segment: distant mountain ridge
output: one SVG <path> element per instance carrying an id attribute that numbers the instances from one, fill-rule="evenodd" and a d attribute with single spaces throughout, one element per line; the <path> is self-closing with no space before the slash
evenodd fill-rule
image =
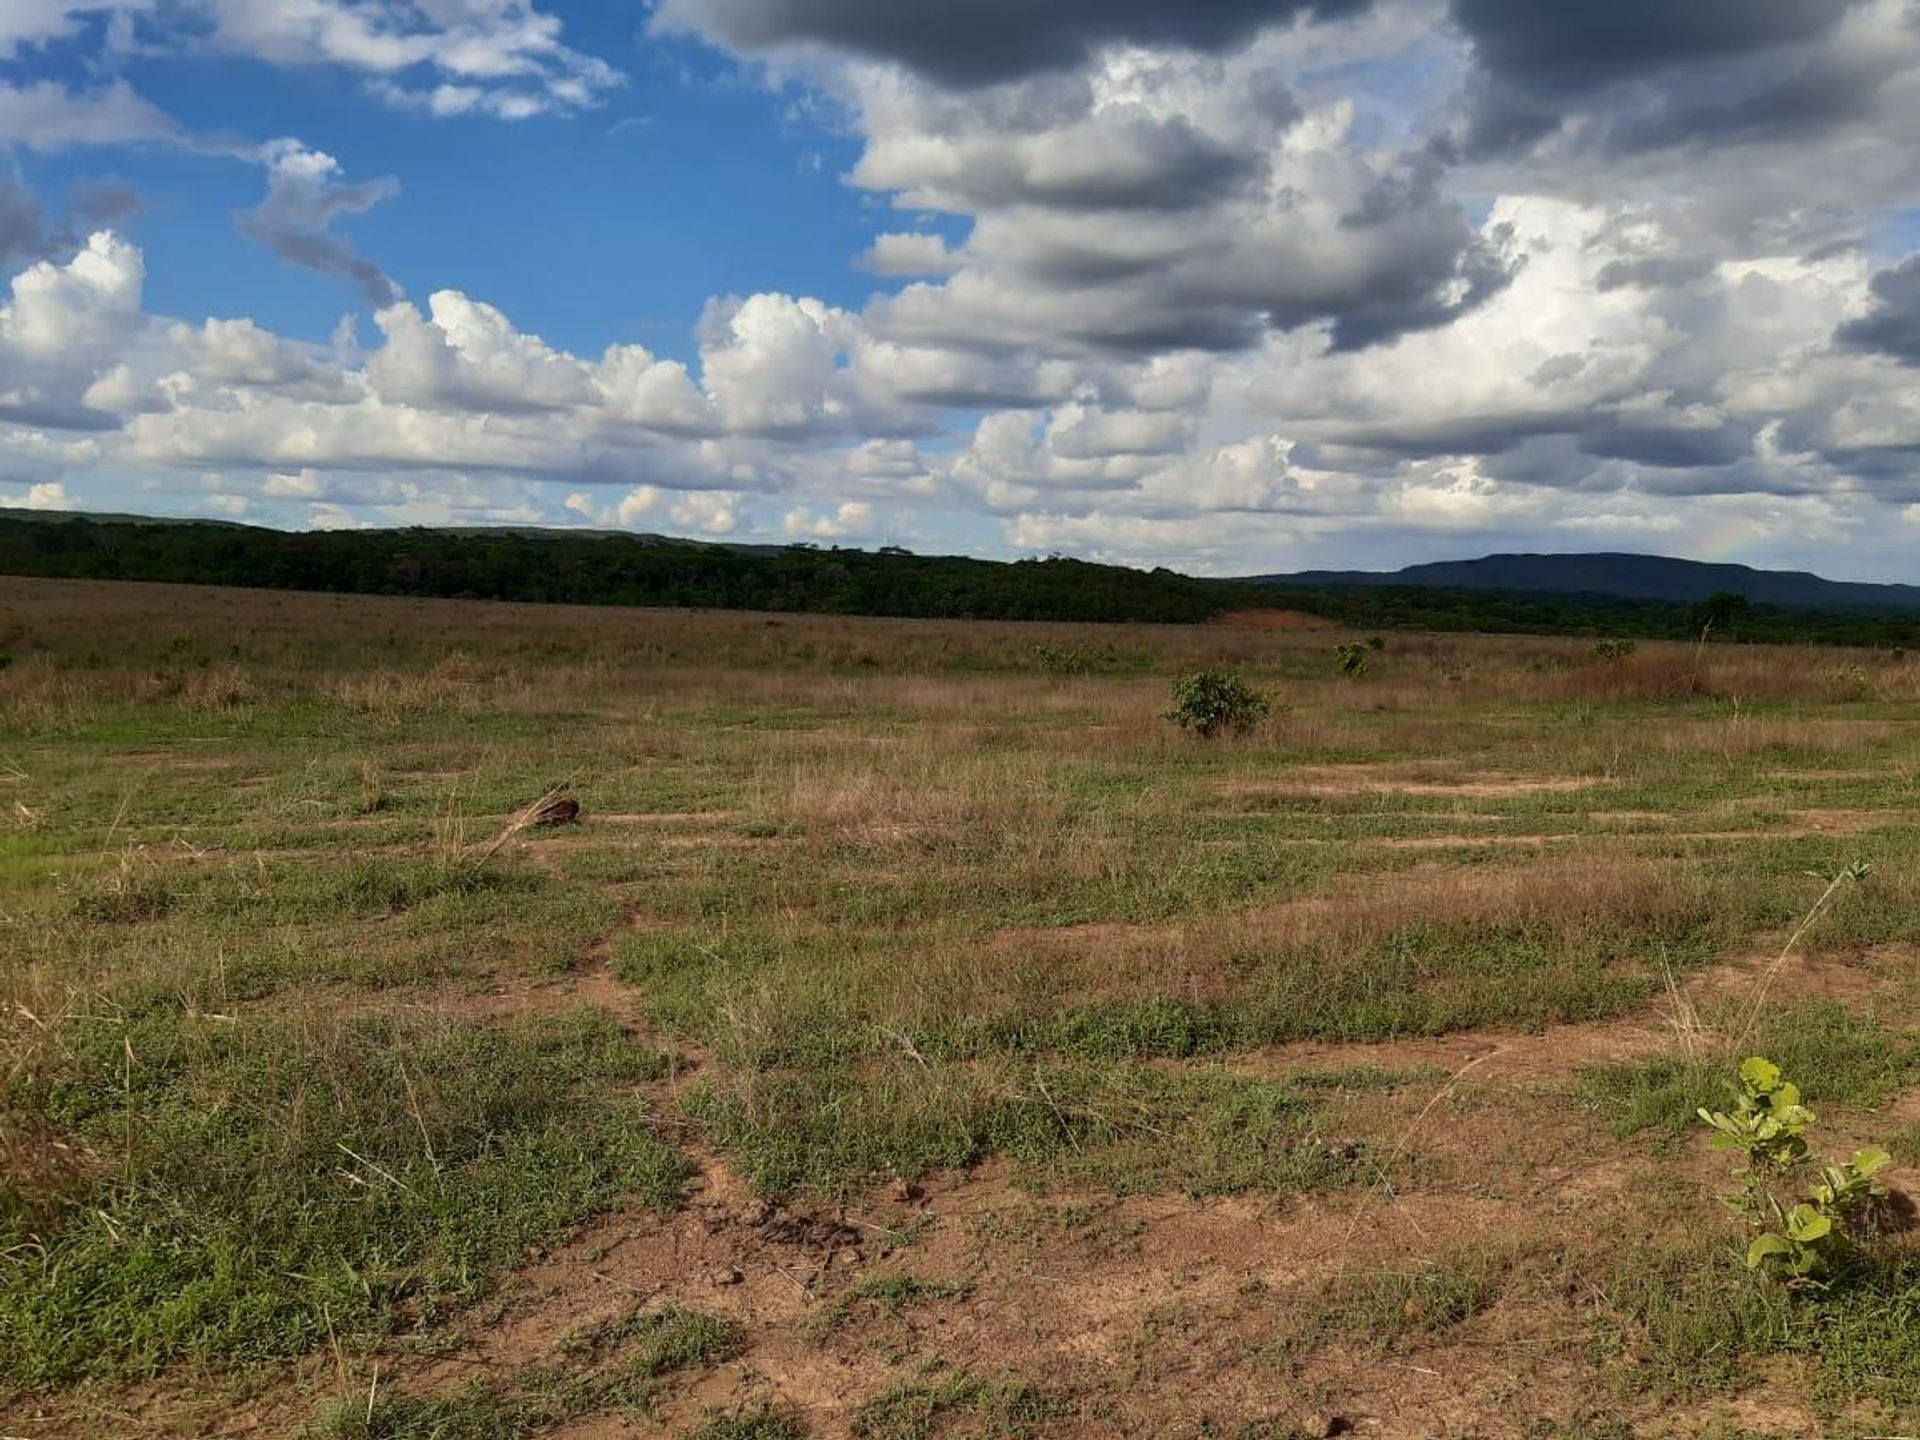
<path id="1" fill-rule="evenodd" d="M 1719 591 L 1735 591 L 1757 604 L 1796 610 L 1920 613 L 1920 585 L 1888 584 L 1832 581 L 1807 572 L 1765 570 L 1738 564 L 1713 563 L 1650 555 L 1604 552 L 1555 554 L 1494 554 L 1479 559 L 1418 564 L 1392 572 L 1314 571 L 1249 577 L 1252 583 L 1299 588 L 1411 586 L 1423 588 L 1493 590 L 1539 594 L 1579 594 L 1685 603 L 1698 602 Z"/>

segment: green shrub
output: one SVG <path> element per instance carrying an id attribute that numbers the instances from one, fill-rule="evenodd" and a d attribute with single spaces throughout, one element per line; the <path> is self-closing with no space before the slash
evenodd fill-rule
<path id="1" fill-rule="evenodd" d="M 1182 727 L 1208 739 L 1224 733 L 1248 733 L 1271 712 L 1270 697 L 1246 683 L 1236 672 L 1208 668 L 1175 679 L 1171 690 L 1173 708 L 1166 716 Z"/>
<path id="2" fill-rule="evenodd" d="M 1338 644 L 1335 651 L 1337 674 L 1353 678 L 1363 676 L 1369 668 L 1372 651 L 1368 644 L 1356 642 Z"/>
<path id="3" fill-rule="evenodd" d="M 1598 662 L 1616 662 L 1626 659 L 1637 652 L 1637 641 L 1625 638 L 1608 638 L 1596 642 L 1589 651 L 1590 658 Z"/>
<path id="4" fill-rule="evenodd" d="M 1742 1187 L 1729 1201 L 1756 1230 L 1745 1256 L 1748 1267 L 1795 1285 L 1826 1281 L 1853 1249 L 1853 1240 L 1886 1196 L 1874 1176 L 1892 1162 L 1886 1151 L 1870 1147 L 1856 1152 L 1849 1160 L 1820 1169 L 1806 1199 L 1791 1203 L 1790 1188 L 1812 1164 L 1804 1132 L 1817 1118 L 1801 1102 L 1800 1091 L 1769 1061 L 1756 1055 L 1742 1062 L 1732 1107 L 1725 1111 L 1699 1110 L 1700 1119 L 1715 1130 L 1714 1148 L 1739 1151 L 1746 1165 L 1737 1175 Z"/>

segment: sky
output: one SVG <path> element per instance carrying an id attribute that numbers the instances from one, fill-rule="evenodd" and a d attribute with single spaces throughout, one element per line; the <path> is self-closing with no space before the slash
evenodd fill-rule
<path id="1" fill-rule="evenodd" d="M 1504 551 L 1632 550 L 1913 582 L 1920 537 L 1920 0 L 719 0 L 0 0 L 0 505 L 202 516 L 278 526 L 555 525 L 1005 556 L 1057 553 L 1215 575 L 1402 564 Z"/>

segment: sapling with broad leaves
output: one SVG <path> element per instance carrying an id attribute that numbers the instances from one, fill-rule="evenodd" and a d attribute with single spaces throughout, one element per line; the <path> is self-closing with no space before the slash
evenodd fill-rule
<path id="1" fill-rule="evenodd" d="M 1892 1158 L 1874 1146 L 1857 1151 L 1849 1160 L 1822 1168 L 1805 1199 L 1791 1200 L 1792 1186 L 1809 1164 L 1810 1149 L 1804 1133 L 1817 1117 L 1802 1102 L 1801 1092 L 1772 1062 L 1756 1055 L 1742 1062 L 1732 1108 L 1716 1111 L 1702 1107 L 1697 1114 L 1715 1131 L 1714 1148 L 1739 1152 L 1746 1164 L 1736 1175 L 1742 1186 L 1728 1201 L 1755 1231 L 1745 1255 L 1748 1267 L 1792 1286 L 1829 1284 L 1841 1262 L 1854 1251 L 1859 1231 L 1887 1194 L 1876 1178 Z"/>

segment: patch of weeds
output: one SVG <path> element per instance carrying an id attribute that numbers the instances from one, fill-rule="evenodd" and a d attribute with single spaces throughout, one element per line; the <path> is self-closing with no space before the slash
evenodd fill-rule
<path id="1" fill-rule="evenodd" d="M 833 1331 L 851 1322 L 858 1312 L 871 1310 L 896 1316 L 906 1306 L 944 1299 L 965 1298 L 973 1288 L 967 1283 L 925 1281 L 904 1271 L 860 1278 L 841 1292 L 821 1315 L 820 1324 L 825 1331 Z"/>
<path id="2" fill-rule="evenodd" d="M 452 1396 L 416 1397 L 394 1394 L 368 1404 L 348 1402 L 328 1407 L 308 1431 L 314 1440 L 517 1440 L 577 1417 L 613 1408 L 642 1411 L 657 1396 L 661 1382 L 673 1374 L 711 1367 L 738 1354 L 745 1340 L 738 1324 L 683 1307 L 669 1306 L 657 1311 L 639 1313 L 604 1332 L 607 1345 L 622 1345 L 606 1364 L 589 1370 L 561 1371 L 533 1368 L 516 1373 L 507 1383 L 479 1384 Z"/>
<path id="3" fill-rule="evenodd" d="M 1326 1343 L 1339 1339 L 1398 1355 L 1443 1334 L 1495 1305 L 1507 1290 L 1514 1264 L 1513 1256 L 1482 1250 L 1463 1250 L 1412 1270 L 1387 1270 L 1339 1277 L 1269 1350 L 1274 1358 L 1295 1366 Z"/>
<path id="4" fill-rule="evenodd" d="M 264 873 L 238 866 L 199 899 L 198 907 L 211 917 L 256 921 L 264 916 L 291 921 L 333 920 L 346 916 L 373 917 L 406 913 L 433 901 L 500 893 L 530 893 L 550 883 L 542 876 L 515 872 L 500 865 L 485 865 L 455 857 L 365 853 L 340 864 L 286 863 L 274 865 Z"/>
<path id="5" fill-rule="evenodd" d="M 103 1160 L 102 1172 L 46 1222 L 0 1235 L 0 1378 L 37 1386 L 88 1376 L 149 1373 L 176 1359 L 228 1364 L 307 1351 L 334 1337 L 376 1333 L 430 1321 L 447 1303 L 472 1296 L 534 1241 L 547 1241 L 628 1193 L 660 1208 L 673 1205 L 689 1168 L 624 1089 L 661 1071 L 661 1057 L 635 1047 L 611 1018 L 592 1010 L 507 1024 L 460 1024 L 413 1016 L 233 1019 L 191 1013 L 178 997 L 157 993 L 117 1016 L 101 1013 L 68 1027 L 62 1052 L 16 1082 L 13 1102 Z"/>
<path id="6" fill-rule="evenodd" d="M 714 1008 L 727 994 L 745 986 L 776 964 L 781 950 L 772 929 L 754 924 L 689 931 L 646 932 L 622 937 L 613 965 L 616 976 L 639 991 L 651 1018 L 662 1027 L 683 1034 L 703 1035 L 713 1023 Z"/>
<path id="7" fill-rule="evenodd" d="M 1398 1091 L 1414 1087 L 1433 1087 L 1447 1079 L 1447 1072 L 1439 1066 L 1417 1065 L 1393 1067 L 1364 1064 L 1330 1070 L 1298 1070 L 1287 1075 L 1286 1083 L 1295 1089 L 1310 1093 L 1321 1092 L 1348 1094 Z"/>
<path id="8" fill-rule="evenodd" d="M 1565 1419 L 1543 1418 L 1531 1422 L 1525 1432 L 1526 1440 L 1635 1440 L 1636 1432 L 1631 1424 L 1623 1420 L 1602 1415 L 1583 1415 Z"/>
<path id="9" fill-rule="evenodd" d="M 504 1395 L 478 1387 L 451 1396 L 430 1398 L 399 1396 L 379 1397 L 370 1405 L 362 1401 L 345 1401 L 329 1407 L 307 1431 L 312 1440 L 518 1440 L 525 1435 L 525 1417 Z"/>
<path id="10" fill-rule="evenodd" d="M 81 888 L 72 896 L 71 911 L 76 919 L 97 924 L 136 924 L 164 919 L 175 908 L 176 893 L 164 874 L 150 867 L 139 871 L 123 867 L 111 876 Z"/>
<path id="11" fill-rule="evenodd" d="M 1283 1085 L 1211 1071 L 1172 1073 L 1147 1064 L 1043 1064 L 934 1070 L 902 1065 L 732 1077 L 690 1090 L 686 1107 L 762 1191 L 779 1194 L 802 1188 L 833 1193 L 888 1175 L 914 1176 L 1004 1155 L 1043 1177 L 1096 1182 L 1122 1193 L 1172 1188 L 1203 1196 L 1251 1191 L 1293 1192 L 1349 1183 L 1362 1173 L 1364 1157 L 1358 1147 L 1324 1141 L 1313 1129 L 1314 1104 Z"/>
<path id="12" fill-rule="evenodd" d="M 729 1413 L 708 1411 L 693 1428 L 682 1433 L 680 1440 L 804 1440 L 806 1431 L 792 1414 L 778 1407 L 763 1406 Z"/>
<path id="13" fill-rule="evenodd" d="M 1751 1039 L 1751 1047 L 1765 1052 L 1822 1102 L 1874 1108 L 1920 1079 L 1920 1038 L 1891 1031 L 1830 1001 L 1766 1013 Z M 1612 1132 L 1621 1139 L 1650 1129 L 1675 1137 L 1694 1129 L 1698 1110 L 1725 1100 L 1729 1058 L 1719 1055 L 1698 1060 L 1672 1056 L 1585 1069 L 1580 1076 L 1582 1091 L 1612 1117 Z"/>
<path id="14" fill-rule="evenodd" d="M 615 1355 L 609 1370 L 625 1382 L 650 1381 L 677 1371 L 710 1367 L 734 1356 L 744 1347 L 745 1335 L 738 1322 L 670 1304 L 662 1309 L 638 1312 L 595 1337 L 595 1350 Z"/>
<path id="15" fill-rule="evenodd" d="M 1601 1347 L 1628 1388 L 1661 1398 L 1714 1393 L 1751 1384 L 1757 1365 L 1772 1355 L 1800 1356 L 1808 1365 L 1807 1398 L 1824 1405 L 1847 1408 L 1872 1400 L 1910 1413 L 1920 1398 L 1920 1255 L 1910 1247 L 1890 1246 L 1842 1287 L 1800 1290 L 1754 1284 L 1736 1246 L 1709 1235 L 1673 1245 L 1621 1237 L 1613 1263 L 1585 1272 L 1570 1284 L 1602 1302 Z"/>
<path id="16" fill-rule="evenodd" d="M 1150 658 L 1136 652 L 1124 651 L 1113 645 L 1081 642 L 1061 645 L 1037 644 L 1031 650 L 1033 668 L 1045 673 L 1067 675 L 1107 674 L 1147 670 L 1151 664 Z"/>
<path id="17" fill-rule="evenodd" d="M 897 1386 L 863 1405 L 853 1417 L 852 1433 L 859 1440 L 928 1440 L 942 1433 L 949 1421 L 964 1418 L 978 1431 L 1010 1440 L 1033 1433 L 1033 1427 L 1064 1414 L 1068 1407 L 1063 1399 L 1016 1380 L 990 1381 L 964 1371 L 930 1384 Z"/>

